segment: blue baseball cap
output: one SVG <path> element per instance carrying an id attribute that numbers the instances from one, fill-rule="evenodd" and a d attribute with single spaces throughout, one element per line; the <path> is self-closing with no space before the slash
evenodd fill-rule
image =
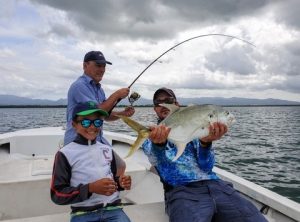
<path id="1" fill-rule="evenodd" d="M 97 107 L 97 103 L 96 103 L 93 101 L 87 101 L 89 102 L 81 103 L 78 104 L 74 107 L 72 115 L 72 119 L 75 120 L 77 116 L 86 116 L 91 114 L 97 112 L 101 115 L 104 116 L 109 116 L 109 114 L 105 111 Z"/>
<path id="2" fill-rule="evenodd" d="M 106 60 L 102 52 L 100 51 L 91 51 L 87 53 L 86 53 L 84 57 L 84 62 L 93 61 L 94 61 L 98 64 L 107 64 L 112 65 L 112 63 Z"/>

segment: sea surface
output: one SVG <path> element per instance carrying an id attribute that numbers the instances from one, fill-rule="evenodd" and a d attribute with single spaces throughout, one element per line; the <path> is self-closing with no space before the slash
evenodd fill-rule
<path id="1" fill-rule="evenodd" d="M 289 198 L 300 203 L 300 106 L 281 106 L 271 107 L 227 107 L 235 116 L 237 121 L 223 138 L 213 144 L 216 154 L 217 166 Z M 22 129 L 52 126 L 65 126 L 65 108 L 0 108 L 0 133 L 10 132 Z M 154 112 L 152 108 L 136 108 L 136 112 L 134 118 L 143 124 L 147 125 L 156 124 L 156 120 Z M 137 135 L 130 128 L 121 121 L 117 121 L 105 123 L 104 130 L 125 133 L 129 135 Z"/>

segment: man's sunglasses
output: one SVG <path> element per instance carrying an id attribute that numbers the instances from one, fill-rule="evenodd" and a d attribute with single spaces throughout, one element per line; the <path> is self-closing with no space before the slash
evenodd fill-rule
<path id="1" fill-rule="evenodd" d="M 168 97 L 166 98 L 159 100 L 161 99 L 155 99 L 154 102 L 154 106 L 159 106 L 159 104 L 165 104 L 163 103 L 168 104 L 174 104 L 176 101 L 176 99 L 172 97 Z"/>
<path id="2" fill-rule="evenodd" d="M 92 120 L 88 119 L 85 119 L 77 121 L 81 123 L 80 124 L 83 126 L 81 127 L 88 128 L 92 125 L 90 124 L 92 124 L 97 128 L 101 127 L 103 124 L 103 120 L 101 119 L 96 119 Z"/>

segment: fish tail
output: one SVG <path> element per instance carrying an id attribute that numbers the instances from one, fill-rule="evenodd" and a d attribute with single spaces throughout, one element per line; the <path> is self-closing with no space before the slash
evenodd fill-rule
<path id="1" fill-rule="evenodd" d="M 120 118 L 129 126 L 134 130 L 137 132 L 139 132 L 141 130 L 149 130 L 148 128 L 142 125 L 130 118 L 126 116 L 120 115 L 115 115 Z"/>
<path id="2" fill-rule="evenodd" d="M 116 115 L 120 118 L 129 126 L 138 133 L 137 139 L 135 141 L 131 146 L 129 151 L 127 155 L 123 158 L 127 158 L 130 157 L 133 153 L 137 151 L 143 143 L 149 136 L 149 134 L 150 130 L 146 127 L 142 125 L 128 117 L 120 115 Z"/>
<path id="3" fill-rule="evenodd" d="M 128 153 L 124 158 L 128 158 L 129 157 L 139 149 L 144 142 L 148 137 L 149 136 L 149 132 L 145 134 L 144 132 L 139 132 L 138 136 L 134 143 L 131 146 Z"/>

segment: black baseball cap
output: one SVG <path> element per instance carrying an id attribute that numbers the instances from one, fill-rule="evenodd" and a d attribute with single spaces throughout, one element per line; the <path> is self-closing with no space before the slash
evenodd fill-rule
<path id="1" fill-rule="evenodd" d="M 98 64 L 107 64 L 112 65 L 112 63 L 106 60 L 102 52 L 100 51 L 91 51 L 87 53 L 86 53 L 84 57 L 84 62 L 93 61 L 94 61 Z"/>

